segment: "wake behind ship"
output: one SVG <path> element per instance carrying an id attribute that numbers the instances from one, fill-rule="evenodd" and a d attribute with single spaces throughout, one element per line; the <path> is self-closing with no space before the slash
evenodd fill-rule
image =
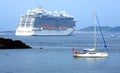
<path id="1" fill-rule="evenodd" d="M 48 11 L 41 8 L 34 8 L 36 9 L 29 10 L 25 13 L 27 14 L 22 15 L 19 22 L 19 25 L 16 31 L 16 35 L 19 36 L 24 36 L 39 35 L 70 35 L 74 32 L 75 26 L 75 22 L 73 16 L 66 14 L 64 11 L 58 12 L 57 11 L 53 12 Z"/>

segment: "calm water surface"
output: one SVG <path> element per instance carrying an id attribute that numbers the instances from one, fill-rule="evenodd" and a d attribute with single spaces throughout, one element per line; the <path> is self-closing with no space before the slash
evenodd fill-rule
<path id="1" fill-rule="evenodd" d="M 0 50 L 0 73 L 119 73 L 120 71 L 120 44 L 120 33 L 104 33 L 107 45 L 108 45 L 109 53 L 109 57 L 107 58 L 74 58 L 72 53 L 71 48 L 74 47 L 78 49 L 88 48 L 92 48 L 94 46 L 93 43 L 93 33 L 81 32 L 76 32 L 71 36 L 33 36 L 21 37 L 15 36 L 12 34 L 0 34 L 1 37 L 11 38 L 15 40 L 21 40 L 32 47 L 34 48 L 30 49 L 20 49 L 4 50 Z M 97 35 L 97 48 L 100 49 L 105 49 L 101 46 L 103 46 L 103 42 L 99 33 Z M 111 34 L 114 35 L 116 35 L 116 37 L 112 37 L 110 36 Z"/>

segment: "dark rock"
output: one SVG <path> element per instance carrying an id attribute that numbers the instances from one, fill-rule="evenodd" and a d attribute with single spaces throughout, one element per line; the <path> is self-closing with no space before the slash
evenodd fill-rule
<path id="1" fill-rule="evenodd" d="M 41 46 L 39 49 L 43 49 Z"/>
<path id="2" fill-rule="evenodd" d="M 7 39 L 0 37 L 0 49 L 18 49 L 31 48 L 30 46 L 26 45 L 26 44 L 19 40 L 15 40 L 15 41 L 11 39 Z"/>

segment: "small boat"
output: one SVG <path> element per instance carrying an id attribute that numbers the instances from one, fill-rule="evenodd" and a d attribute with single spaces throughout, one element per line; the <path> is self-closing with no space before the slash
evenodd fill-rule
<path id="1" fill-rule="evenodd" d="M 97 25 L 96 21 L 96 19 L 99 25 L 99 27 L 103 40 L 103 41 L 105 45 L 104 46 L 107 50 L 107 46 L 103 35 L 102 30 L 99 23 L 98 18 L 96 12 L 95 14 L 95 18 L 94 31 L 94 48 L 90 49 L 89 48 L 87 49 L 83 49 L 83 51 L 81 52 L 77 50 L 74 48 L 72 48 L 73 53 L 74 57 L 88 58 L 103 58 L 108 57 L 109 54 L 106 52 L 97 52 L 96 47 L 96 23 Z"/>

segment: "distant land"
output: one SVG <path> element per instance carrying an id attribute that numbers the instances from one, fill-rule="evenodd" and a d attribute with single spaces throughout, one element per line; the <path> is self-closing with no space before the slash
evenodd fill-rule
<path id="1" fill-rule="evenodd" d="M 112 27 L 107 26 L 103 26 L 101 27 L 102 31 L 111 32 L 120 32 L 120 26 Z M 94 26 L 91 26 L 87 27 L 80 29 L 80 31 L 94 31 Z M 99 29 L 98 25 L 96 28 L 97 32 Z"/>

